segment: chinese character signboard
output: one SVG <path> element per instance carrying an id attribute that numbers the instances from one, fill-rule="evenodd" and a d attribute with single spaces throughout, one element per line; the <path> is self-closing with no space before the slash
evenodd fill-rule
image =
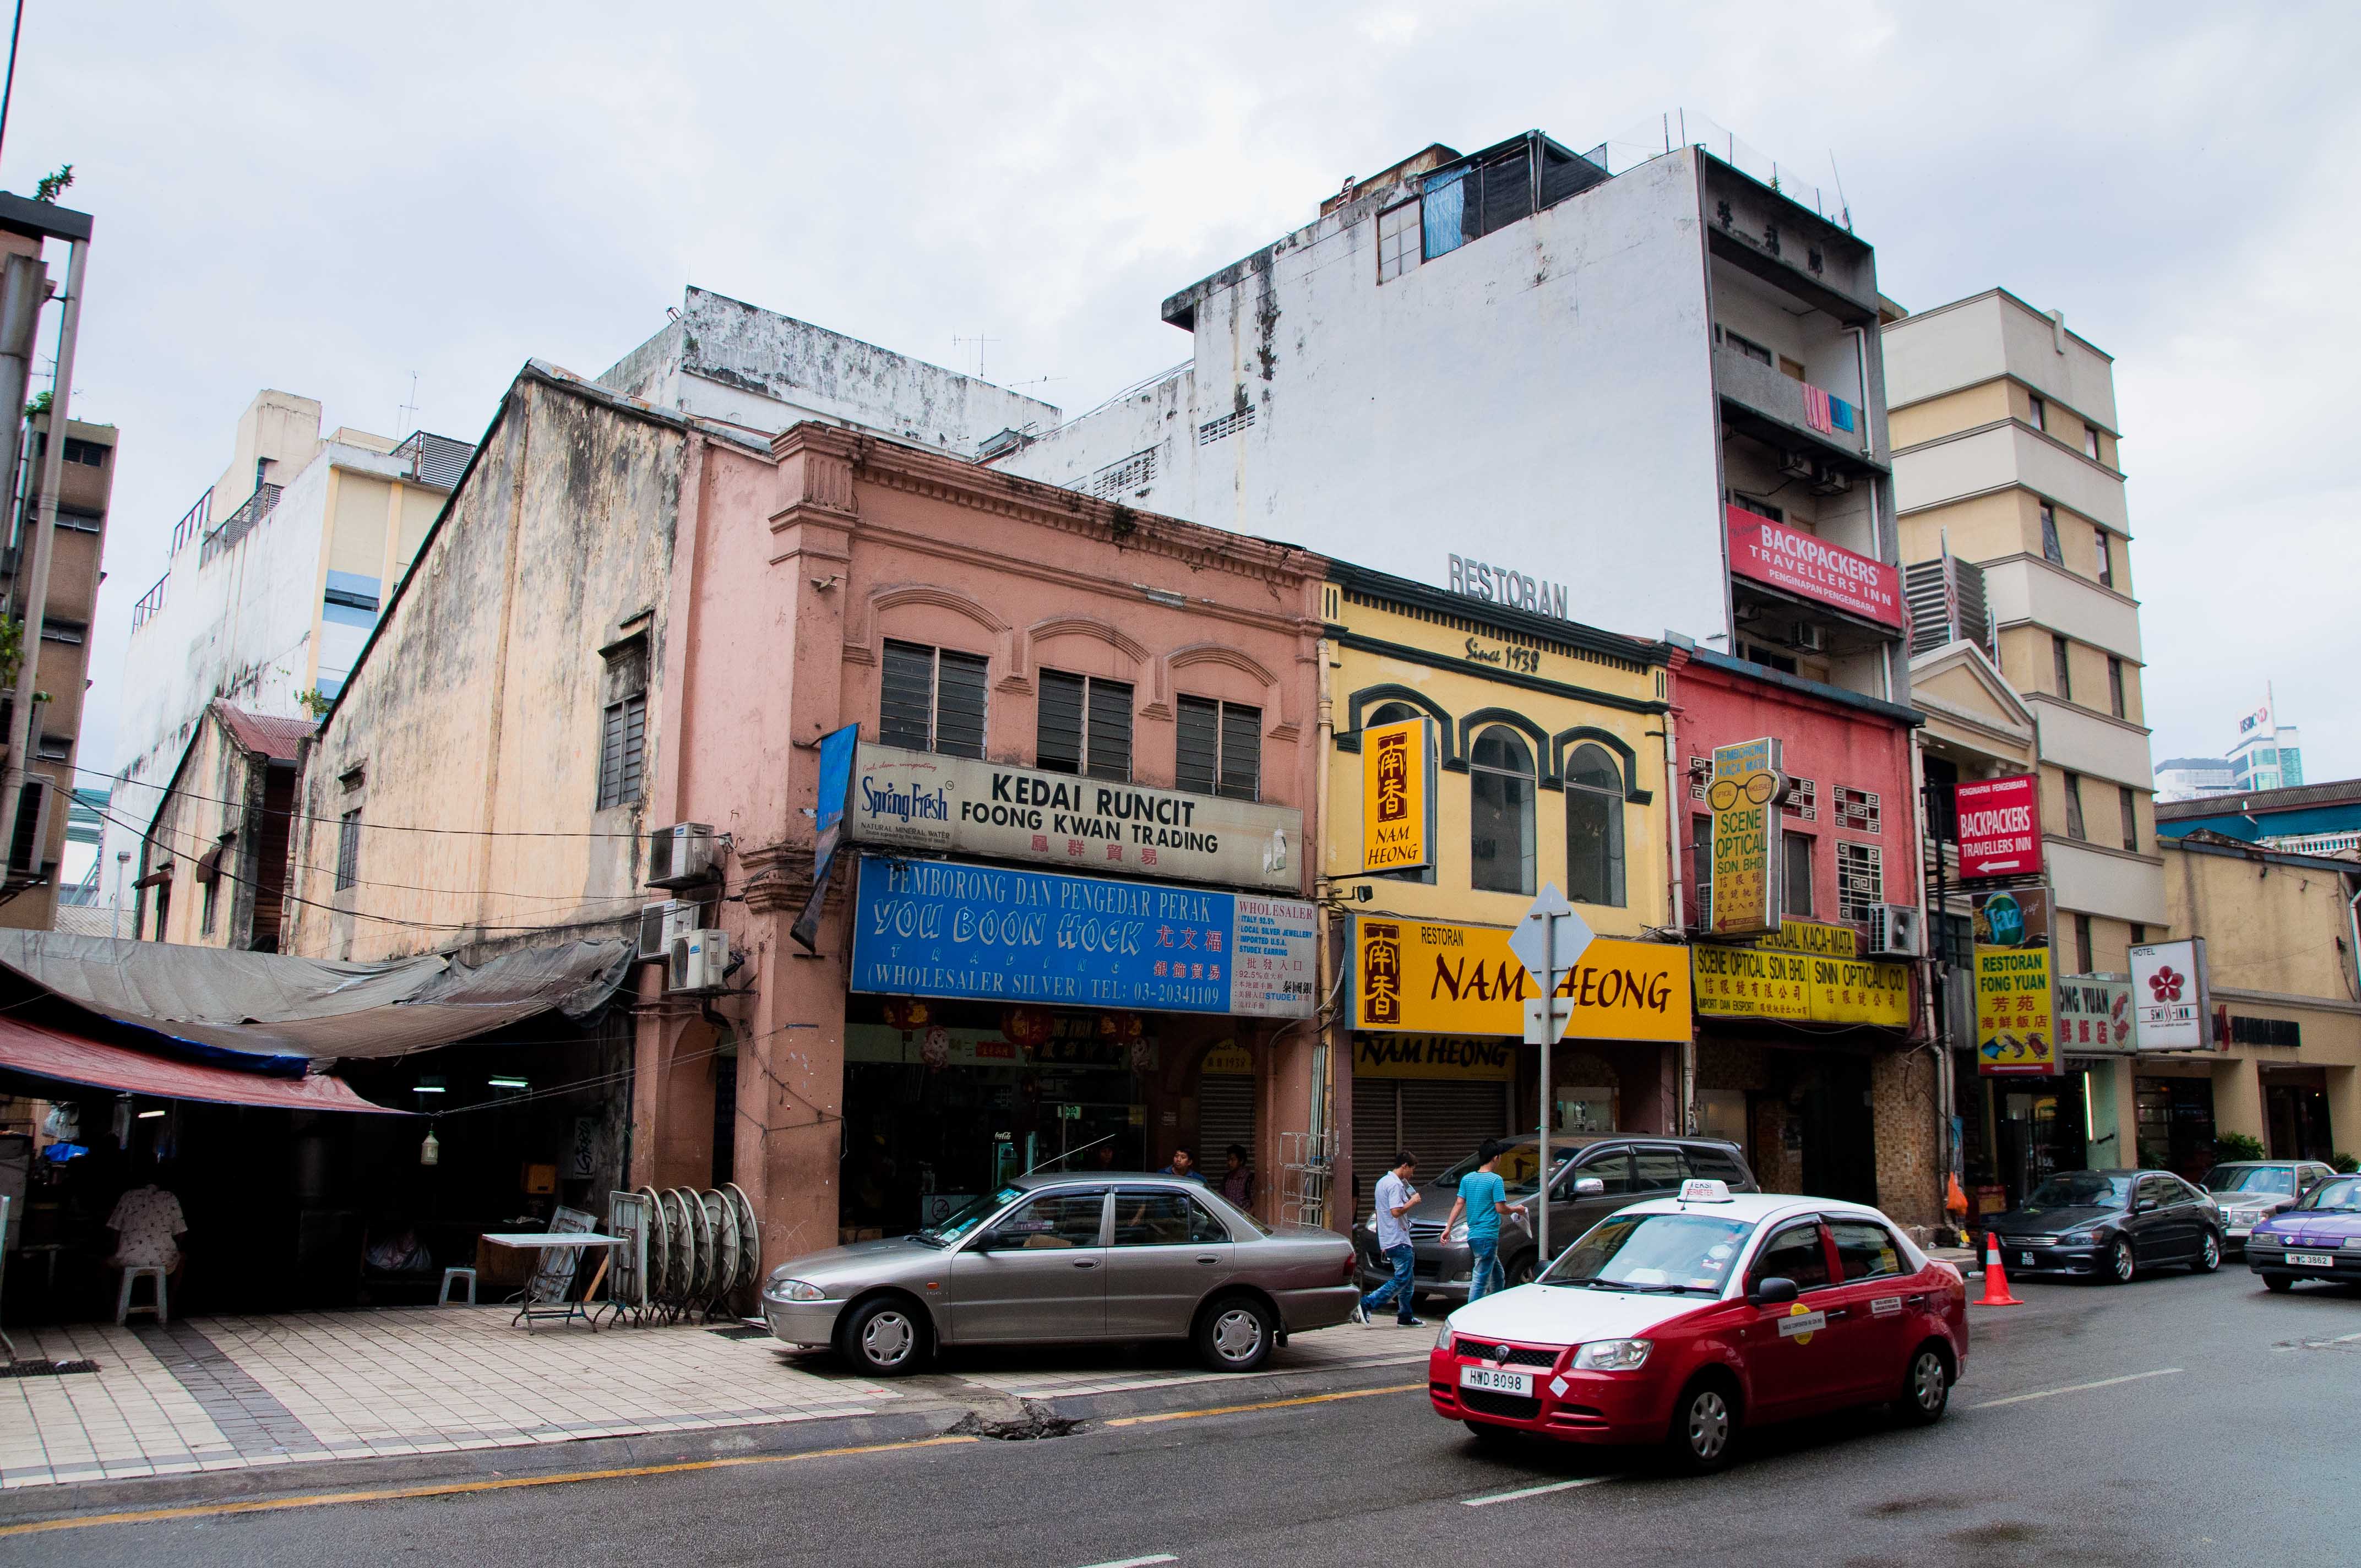
<path id="1" fill-rule="evenodd" d="M 1422 718 L 1365 729 L 1362 733 L 1364 871 L 1396 872 L 1421 870 L 1433 864 L 1433 768 L 1432 719 Z"/>
<path id="2" fill-rule="evenodd" d="M 1697 1012 L 1702 1017 L 1743 1018 L 1873 1025 L 1906 1029 L 1912 1020 L 1909 965 L 1783 950 L 1765 944 L 1755 948 L 1701 944 L 1691 948 Z"/>
<path id="3" fill-rule="evenodd" d="M 1725 509 L 1730 568 L 1739 575 L 1883 625 L 1899 629 L 1903 621 L 1898 569 L 1735 506 Z"/>
<path id="4" fill-rule="evenodd" d="M 1714 935 L 1752 935 L 1778 930 L 1781 912 L 1778 882 L 1772 870 L 1779 863 L 1781 810 L 1785 781 L 1781 772 L 1783 744 L 1778 739 L 1767 738 L 1714 749 L 1708 798 L 1712 814 L 1710 932 Z"/>
<path id="5" fill-rule="evenodd" d="M 2212 1019 L 2204 938 L 2195 938 L 2130 948 L 2132 1005 L 2136 1016 L 2136 1045 L 2141 1051 L 2213 1048 L 2218 1043 L 2211 1036 Z"/>
<path id="6" fill-rule="evenodd" d="M 1970 880 L 2038 874 L 2043 867 L 2037 780 L 2033 775 L 2015 775 L 1986 780 L 1960 782 L 1955 788 L 1960 875 Z"/>
<path id="7" fill-rule="evenodd" d="M 1973 898 L 1974 967 L 1976 974 L 1977 1057 L 1980 1072 L 1996 1075 L 2049 1075 L 2057 1070 L 2053 1007 L 2050 893 L 2046 887 L 1977 894 Z"/>
<path id="8" fill-rule="evenodd" d="M 2130 984 L 2120 975 L 2071 975 L 2059 977 L 2055 985 L 2055 1038 L 2059 1049 L 2096 1054 L 2127 1054 L 2136 1048 Z"/>
<path id="9" fill-rule="evenodd" d="M 1539 994 L 1524 965 L 1510 951 L 1508 929 L 1439 922 L 1365 918 L 1356 922 L 1354 1024 L 1357 1029 L 1521 1039 L 1525 1026 L 1523 1002 Z M 1597 938 L 1588 944 L 1558 991 L 1574 1003 L 1565 1038 L 1680 1041 L 1689 1037 L 1692 1000 L 1686 949 L 1679 946 Z"/>
<path id="10" fill-rule="evenodd" d="M 1054 863 L 1082 871 L 1203 882 L 1289 893 L 1300 891 L 1302 813 L 1293 808 L 1047 773 L 1033 769 L 863 743 L 860 745 L 845 826 L 856 842 L 894 848 Z"/>
<path id="11" fill-rule="evenodd" d="M 1517 1042 L 1508 1039 L 1386 1034 L 1357 1036 L 1354 1041 L 1353 1077 L 1436 1079 L 1467 1081 L 1514 1081 L 1517 1058 Z"/>
<path id="12" fill-rule="evenodd" d="M 1309 903 L 1138 882 L 1120 882 L 951 862 L 893 861 L 867 856 L 861 863 L 855 905 L 851 990 L 892 995 L 962 997 L 1004 1002 L 1265 1016 L 1307 1017 L 1314 1011 L 1316 908 Z"/>

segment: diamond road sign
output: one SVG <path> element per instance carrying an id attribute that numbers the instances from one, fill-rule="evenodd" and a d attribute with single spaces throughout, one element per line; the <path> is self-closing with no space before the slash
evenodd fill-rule
<path id="1" fill-rule="evenodd" d="M 1507 941 L 1510 950 L 1534 977 L 1535 985 L 1545 992 L 1551 989 L 1551 972 L 1561 974 L 1575 967 L 1595 934 L 1553 883 L 1544 886 Z"/>

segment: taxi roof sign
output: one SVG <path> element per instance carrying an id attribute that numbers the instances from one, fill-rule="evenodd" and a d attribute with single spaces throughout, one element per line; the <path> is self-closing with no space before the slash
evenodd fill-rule
<path id="1" fill-rule="evenodd" d="M 1726 1203 L 1734 1201 L 1727 1182 L 1718 1179 L 1692 1179 L 1684 1181 L 1677 1198 L 1681 1202 Z"/>

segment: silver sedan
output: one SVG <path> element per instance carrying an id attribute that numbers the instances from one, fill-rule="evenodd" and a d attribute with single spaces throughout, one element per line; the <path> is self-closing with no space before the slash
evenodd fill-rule
<path id="1" fill-rule="evenodd" d="M 939 1346 L 1190 1338 L 1208 1368 L 1251 1372 L 1290 1333 L 1345 1322 L 1356 1301 L 1352 1244 L 1334 1233 L 1304 1226 L 1268 1227 L 1195 1181 L 1169 1177 L 1095 1174 L 1017 1178 L 939 1224 L 905 1237 L 839 1246 L 798 1258 L 773 1271 L 762 1289 L 764 1318 L 774 1338 L 799 1347 L 831 1346 L 858 1369 L 882 1376 L 918 1371 Z"/>

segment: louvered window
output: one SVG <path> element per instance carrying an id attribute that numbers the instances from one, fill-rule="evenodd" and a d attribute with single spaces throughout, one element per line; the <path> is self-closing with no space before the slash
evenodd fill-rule
<path id="1" fill-rule="evenodd" d="M 1261 710 L 1257 707 L 1183 696 L 1178 701 L 1176 785 L 1181 791 L 1252 801 L 1258 799 Z"/>
<path id="2" fill-rule="evenodd" d="M 1126 782 L 1131 777 L 1133 688 L 1132 684 L 1046 670 L 1040 674 L 1036 764 L 1043 770 Z"/>
<path id="3" fill-rule="evenodd" d="M 335 887 L 337 892 L 348 889 L 357 884 L 357 858 L 361 823 L 359 807 L 343 812 L 340 821 Z"/>
<path id="4" fill-rule="evenodd" d="M 988 660 L 983 656 L 888 640 L 884 646 L 879 736 L 885 745 L 968 758 L 982 758 L 984 748 Z"/>
<path id="5" fill-rule="evenodd" d="M 645 696 L 640 694 L 607 705 L 603 718 L 598 806 L 601 809 L 631 803 L 639 799 L 643 775 L 645 718 Z"/>

